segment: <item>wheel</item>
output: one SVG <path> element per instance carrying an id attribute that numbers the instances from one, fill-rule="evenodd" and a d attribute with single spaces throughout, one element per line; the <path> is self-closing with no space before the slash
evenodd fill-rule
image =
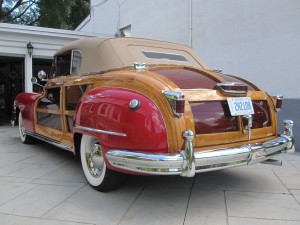
<path id="1" fill-rule="evenodd" d="M 103 192 L 107 192 L 116 189 L 119 185 L 123 179 L 124 174 L 111 170 L 107 167 L 104 159 L 101 145 L 99 141 L 95 138 L 87 135 L 83 135 L 81 141 L 80 152 L 81 162 L 84 173 L 90 185 L 97 190 Z"/>
<path id="2" fill-rule="evenodd" d="M 25 133 L 25 129 L 22 116 L 22 115 L 21 111 L 19 114 L 18 121 L 19 130 L 21 141 L 25 144 L 29 144 L 33 142 L 34 138 L 30 136 Z"/>

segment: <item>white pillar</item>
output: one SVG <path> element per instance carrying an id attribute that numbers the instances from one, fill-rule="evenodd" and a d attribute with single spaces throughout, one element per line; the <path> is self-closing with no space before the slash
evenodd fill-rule
<path id="1" fill-rule="evenodd" d="M 34 91 L 32 89 L 31 77 L 32 79 L 32 56 L 30 57 L 28 53 L 25 56 L 25 92 L 30 92 Z"/>

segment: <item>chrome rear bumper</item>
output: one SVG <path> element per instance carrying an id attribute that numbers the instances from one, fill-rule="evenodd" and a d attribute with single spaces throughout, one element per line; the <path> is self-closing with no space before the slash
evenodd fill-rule
<path id="1" fill-rule="evenodd" d="M 285 152 L 290 152 L 294 151 L 294 139 L 292 135 L 291 127 L 289 131 L 272 140 L 260 143 L 252 144 L 231 148 L 217 149 L 200 152 L 194 152 L 192 144 L 193 136 L 193 132 L 189 130 L 185 131 L 183 134 L 185 141 L 185 149 L 180 152 L 180 154 L 173 155 L 161 154 L 152 154 L 135 152 L 120 150 L 109 150 L 106 154 L 106 158 L 112 166 L 125 170 L 143 174 L 164 175 L 179 175 L 187 177 L 191 177 L 195 175 L 195 173 L 217 170 L 232 167 L 257 163 L 264 161 L 275 155 Z"/>

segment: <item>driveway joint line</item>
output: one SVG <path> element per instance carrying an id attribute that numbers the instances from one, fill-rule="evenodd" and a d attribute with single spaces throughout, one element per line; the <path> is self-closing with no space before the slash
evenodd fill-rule
<path id="1" fill-rule="evenodd" d="M 186 209 L 184 216 L 183 225 L 185 224 L 186 220 L 186 218 L 188 210 L 191 197 L 191 196 L 194 186 L 196 178 L 196 176 L 193 177 L 193 182 L 190 188 L 190 192 L 188 198 Z"/>
<path id="2" fill-rule="evenodd" d="M 117 224 L 118 225 L 122 222 L 124 218 L 134 204 L 144 191 L 145 190 L 145 186 L 144 185 L 141 189 L 141 190 L 138 194 L 134 200 L 129 206 L 126 210 L 125 212 Z"/>
<path id="3" fill-rule="evenodd" d="M 229 218 L 228 209 L 226 195 L 226 190 L 223 190 L 224 198 L 225 207 L 226 217 L 226 224 L 229 225 Z"/>
<path id="4" fill-rule="evenodd" d="M 46 212 L 40 216 L 40 218 L 44 218 L 44 216 L 48 214 L 50 212 L 55 208 L 64 203 L 73 196 L 85 187 L 87 186 L 87 184 L 83 186 L 79 188 L 77 188 L 79 189 L 75 191 L 67 197 L 67 198 L 55 205 Z"/>
<path id="5" fill-rule="evenodd" d="M 16 196 L 13 198 L 5 202 L 0 205 L 0 210 L 1 208 L 1 207 L 5 205 L 6 204 L 7 204 L 12 201 L 13 201 L 23 195 L 28 193 L 34 189 L 42 185 L 40 184 L 34 184 L 34 186 L 25 192 L 17 196 Z"/>
<path id="6" fill-rule="evenodd" d="M 52 221 L 65 222 L 79 224 L 96 225 L 95 223 L 82 222 L 67 220 L 56 219 L 48 218 L 43 218 L 39 217 L 29 216 L 14 214 L 0 213 L 0 215 L 14 216 L 17 217 L 24 218 L 35 219 L 39 219 L 45 221 Z"/>

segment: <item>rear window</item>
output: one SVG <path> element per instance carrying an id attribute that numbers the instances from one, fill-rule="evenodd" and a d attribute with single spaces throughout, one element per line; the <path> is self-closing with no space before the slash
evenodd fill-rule
<path id="1" fill-rule="evenodd" d="M 145 45 L 128 45 L 128 49 L 131 54 L 132 60 L 136 62 L 141 62 L 145 63 L 149 65 L 154 64 L 179 65 L 191 66 L 196 67 L 202 67 L 201 62 L 198 61 L 197 57 L 195 58 L 194 52 L 190 49 L 186 47 L 178 45 L 167 43 L 166 42 L 166 46 L 156 46 L 156 43 L 149 43 L 149 46 Z"/>
<path id="2" fill-rule="evenodd" d="M 169 53 L 159 52 L 143 51 L 142 50 L 143 55 L 148 58 L 153 59 L 165 60 L 180 61 L 189 61 L 182 55 Z"/>

